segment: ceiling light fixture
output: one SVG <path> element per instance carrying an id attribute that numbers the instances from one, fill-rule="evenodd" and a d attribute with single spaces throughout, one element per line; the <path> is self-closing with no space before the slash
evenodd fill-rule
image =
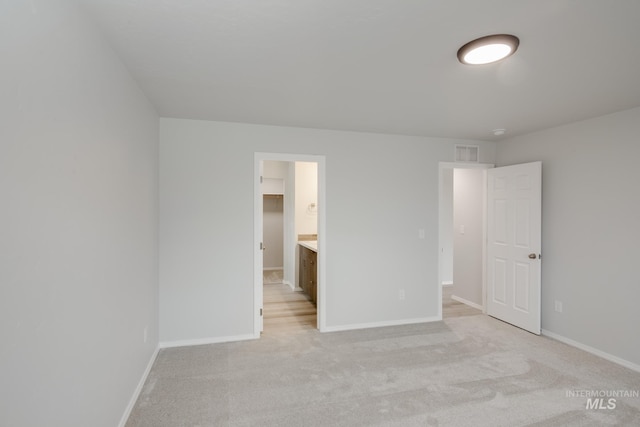
<path id="1" fill-rule="evenodd" d="M 506 130 L 507 129 L 500 128 L 496 128 L 498 129 L 493 129 L 493 131 L 492 131 L 495 136 L 501 136 L 505 134 Z"/>
<path id="2" fill-rule="evenodd" d="M 517 49 L 519 45 L 519 39 L 513 35 L 503 34 L 498 34 L 479 38 L 468 43 L 461 47 L 456 54 L 461 63 L 471 65 L 477 65 L 493 63 L 512 55 Z"/>

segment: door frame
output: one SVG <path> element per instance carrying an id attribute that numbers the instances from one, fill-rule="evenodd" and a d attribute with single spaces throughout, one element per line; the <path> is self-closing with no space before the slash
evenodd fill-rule
<path id="1" fill-rule="evenodd" d="M 487 170 L 495 167 L 495 164 L 481 163 L 467 163 L 445 162 L 439 162 L 438 175 L 439 191 L 438 208 L 438 227 L 439 231 L 438 246 L 438 301 L 439 301 L 437 318 L 442 321 L 442 309 L 443 297 L 442 293 L 443 263 L 443 251 L 442 251 L 444 240 L 443 226 L 444 214 L 443 203 L 445 195 L 444 190 L 444 185 L 442 177 L 444 170 L 463 169 L 480 169 Z M 482 237 L 483 241 L 482 250 L 482 264 L 483 268 L 482 279 L 482 291 L 483 311 L 486 315 L 486 281 L 487 229 L 487 175 L 485 171 L 483 175 L 483 209 L 482 207 L 483 217 L 482 221 L 483 227 Z"/>
<path id="2" fill-rule="evenodd" d="M 262 251 L 260 247 L 263 237 L 263 226 L 262 193 L 260 182 L 261 168 L 261 162 L 266 161 L 301 162 L 316 162 L 318 167 L 318 200 L 317 204 L 318 250 L 317 273 L 317 327 L 321 333 L 326 330 L 326 286 L 325 282 L 326 274 L 326 250 L 327 246 L 326 231 L 326 157 L 322 155 L 292 154 L 281 153 L 254 152 L 254 237 L 253 241 L 254 249 L 254 310 L 253 314 L 254 322 L 253 334 L 254 338 L 260 338 L 262 319 L 261 311 L 263 304 L 263 266 Z M 292 237 L 289 242 L 285 242 L 285 248 L 292 249 L 288 246 L 294 242 Z M 295 254 L 295 244 L 292 252 Z M 286 229 L 290 224 L 285 224 Z"/>

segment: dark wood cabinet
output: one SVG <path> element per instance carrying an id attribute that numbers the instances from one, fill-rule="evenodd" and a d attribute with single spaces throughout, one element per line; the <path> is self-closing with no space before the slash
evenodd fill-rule
<path id="1" fill-rule="evenodd" d="M 299 284 L 303 291 L 308 295 L 312 302 L 316 303 L 317 295 L 317 253 L 309 248 L 300 245 L 300 251 L 299 258 L 300 262 L 299 275 Z"/>

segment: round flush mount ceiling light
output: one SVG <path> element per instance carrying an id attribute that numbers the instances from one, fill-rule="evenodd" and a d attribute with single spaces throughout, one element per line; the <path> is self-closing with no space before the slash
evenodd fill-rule
<path id="1" fill-rule="evenodd" d="M 474 40 L 466 44 L 459 49 L 457 53 L 457 57 L 461 63 L 471 65 L 477 65 L 493 63 L 503 59 L 515 53 L 519 45 L 519 39 L 513 35 L 503 34 L 499 34 L 482 37 Z"/>

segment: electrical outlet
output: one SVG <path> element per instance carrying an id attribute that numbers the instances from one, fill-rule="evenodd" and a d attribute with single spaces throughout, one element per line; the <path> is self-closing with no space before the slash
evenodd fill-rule
<path id="1" fill-rule="evenodd" d="M 148 339 L 148 327 L 145 327 L 143 330 L 143 343 L 146 343 Z"/>
<path id="2" fill-rule="evenodd" d="M 399 291 L 398 298 L 400 300 L 404 300 L 405 298 L 405 291 L 404 289 L 400 289 Z"/>
<path id="3" fill-rule="evenodd" d="M 419 239 L 425 239 L 425 229 L 419 229 L 418 232 Z"/>
<path id="4" fill-rule="evenodd" d="M 555 300 L 555 311 L 559 313 L 562 313 L 563 309 L 563 306 L 561 301 Z"/>

